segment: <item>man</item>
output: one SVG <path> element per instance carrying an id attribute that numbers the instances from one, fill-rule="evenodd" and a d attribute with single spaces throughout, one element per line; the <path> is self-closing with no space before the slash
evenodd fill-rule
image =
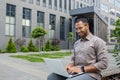
<path id="1" fill-rule="evenodd" d="M 60 76 L 56 74 L 52 73 L 52 74 L 48 76 L 48 80 L 101 80 L 101 70 L 106 69 L 108 65 L 108 60 L 106 56 L 107 53 L 106 44 L 103 40 L 91 34 L 90 30 L 89 29 L 89 25 L 88 20 L 84 18 L 80 18 L 79 21 L 78 19 L 75 25 L 76 31 L 81 38 L 74 43 L 74 49 L 72 59 L 72 63 L 70 63 L 70 64 L 66 66 L 66 70 L 67 70 L 69 74 L 76 74 L 74 73 L 78 74 L 82 72 L 84 72 L 84 74 L 74 77 L 70 79 L 65 78 L 67 77 Z"/>

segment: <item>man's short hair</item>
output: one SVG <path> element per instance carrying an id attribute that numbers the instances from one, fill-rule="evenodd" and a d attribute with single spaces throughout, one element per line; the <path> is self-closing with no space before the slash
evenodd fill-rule
<path id="1" fill-rule="evenodd" d="M 80 18 L 76 20 L 76 23 L 82 21 L 84 23 L 85 23 L 89 24 L 88 20 L 85 18 Z"/>

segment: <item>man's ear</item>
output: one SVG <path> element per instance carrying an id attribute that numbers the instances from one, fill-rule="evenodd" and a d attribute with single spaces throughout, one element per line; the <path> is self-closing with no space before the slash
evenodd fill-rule
<path id="1" fill-rule="evenodd" d="M 89 29 L 89 25 L 87 23 L 86 25 L 87 29 Z"/>

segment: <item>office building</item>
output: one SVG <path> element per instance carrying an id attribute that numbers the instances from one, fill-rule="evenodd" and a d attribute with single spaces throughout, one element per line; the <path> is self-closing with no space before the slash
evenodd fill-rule
<path id="1" fill-rule="evenodd" d="M 9 36 L 13 36 L 12 37 L 15 42 L 18 38 L 21 39 L 26 39 L 24 40 L 28 41 L 30 40 L 30 36 L 32 31 L 36 26 L 40 26 L 46 29 L 47 33 L 47 35 L 45 35 L 45 40 L 50 39 L 51 39 L 55 38 L 60 40 L 60 44 L 62 48 L 66 48 L 67 47 L 63 45 L 61 45 L 66 43 L 66 39 L 68 30 L 69 22 L 69 18 L 71 18 L 71 16 L 69 14 L 69 9 L 70 5 L 69 4 L 69 0 L 0 0 L 0 35 L 0 48 L 5 49 L 7 43 L 9 39 Z"/>
<path id="2" fill-rule="evenodd" d="M 13 36 L 12 37 L 15 42 L 18 39 L 25 39 L 26 41 L 26 45 L 29 40 L 30 40 L 30 36 L 32 31 L 36 26 L 40 26 L 44 28 L 47 32 L 47 33 L 45 36 L 45 40 L 51 39 L 49 40 L 51 40 L 55 38 L 59 40 L 60 40 L 60 47 L 64 49 L 67 48 L 68 48 L 68 32 L 71 31 L 75 32 L 74 31 L 73 26 L 74 28 L 73 16 L 74 18 L 76 14 L 80 19 L 80 15 L 84 16 L 89 16 L 88 19 L 90 19 L 92 23 L 94 26 L 91 30 L 93 31 L 95 35 L 99 36 L 109 42 L 116 42 L 116 40 L 109 37 L 111 33 L 112 29 L 114 29 L 113 22 L 120 16 L 120 12 L 119 6 L 120 2 L 117 0 L 0 0 L 0 28 L 1 26 L 0 33 L 0 48 L 5 49 L 7 43 L 9 39 L 9 36 Z M 101 34 L 100 30 L 104 30 L 105 33 Z M 75 9 L 76 13 L 72 14 Z M 107 35 L 105 31 L 109 31 Z M 106 34 L 108 40 L 105 39 Z M 104 25 L 98 25 L 102 23 Z M 103 38 L 102 36 L 105 34 L 105 35 Z M 86 14 L 90 14 L 91 15 L 86 15 Z M 103 26 L 103 28 L 99 27 L 102 26 Z M 88 11 L 88 12 L 86 11 L 87 9 Z M 85 14 L 85 15 L 82 14 L 86 13 Z M 107 26 L 106 24 L 107 21 Z M 105 27 L 108 26 L 107 28 Z"/>

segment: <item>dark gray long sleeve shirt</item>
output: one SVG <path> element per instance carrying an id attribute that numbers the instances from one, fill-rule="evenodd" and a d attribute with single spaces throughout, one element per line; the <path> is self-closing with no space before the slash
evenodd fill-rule
<path id="1" fill-rule="evenodd" d="M 96 36 L 95 36 L 91 34 L 87 36 L 85 40 L 80 39 L 76 41 L 74 45 L 74 49 L 72 58 L 72 62 L 74 62 L 75 59 L 75 64 L 76 66 L 80 66 L 84 65 L 85 66 L 94 65 L 97 69 L 98 70 L 94 73 L 87 73 L 89 74 L 93 77 L 97 79 L 97 80 L 101 80 L 101 70 L 103 70 L 107 68 L 108 64 L 108 60 L 106 56 L 107 52 L 106 43 L 101 39 Z"/>

